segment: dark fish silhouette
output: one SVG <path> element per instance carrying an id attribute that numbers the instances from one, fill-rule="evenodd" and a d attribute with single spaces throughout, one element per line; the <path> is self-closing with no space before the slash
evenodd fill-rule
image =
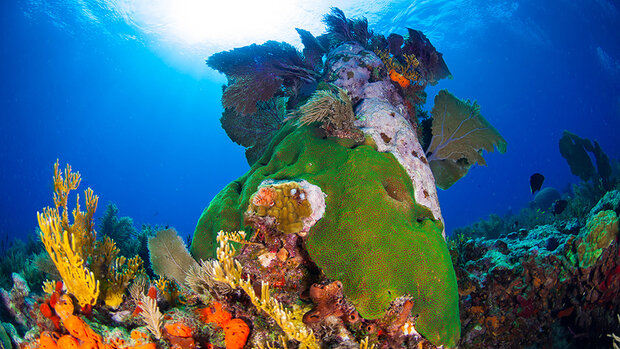
<path id="1" fill-rule="evenodd" d="M 544 177 L 542 174 L 538 173 L 534 173 L 530 178 L 530 185 L 532 194 L 533 194 L 540 190 L 541 187 L 544 181 Z"/>
<path id="2" fill-rule="evenodd" d="M 555 201 L 552 207 L 552 210 L 554 215 L 558 215 L 562 213 L 565 209 L 566 208 L 568 203 L 567 200 L 560 199 Z"/>

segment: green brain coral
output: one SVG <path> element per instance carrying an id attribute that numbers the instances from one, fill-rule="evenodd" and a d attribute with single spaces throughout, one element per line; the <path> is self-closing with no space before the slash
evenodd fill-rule
<path id="1" fill-rule="evenodd" d="M 306 126 L 295 129 L 288 123 L 276 136 L 263 155 L 246 174 L 223 189 L 203 213 L 197 225 L 192 244 L 192 252 L 195 257 L 206 259 L 214 256 L 216 246 L 215 237 L 218 231 L 243 229 L 243 213 L 248 207 L 250 198 L 263 180 L 305 180 L 320 187 L 327 196 L 325 215 L 311 229 L 307 237 L 307 248 L 311 257 L 329 278 L 342 281 L 346 295 L 355 305 L 361 316 L 368 319 L 381 317 L 392 301 L 399 296 L 412 295 L 414 302 L 413 314 L 419 314 L 415 328 L 435 345 L 455 346 L 460 336 L 460 327 L 456 278 L 446 244 L 442 236 L 442 226 L 425 207 L 415 204 L 413 186 L 406 172 L 392 154 L 379 152 L 366 145 L 349 148 L 331 140 L 319 137 L 315 128 Z"/>

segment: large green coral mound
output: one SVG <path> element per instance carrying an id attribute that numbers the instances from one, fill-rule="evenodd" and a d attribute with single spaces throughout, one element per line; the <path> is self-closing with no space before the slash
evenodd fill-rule
<path id="1" fill-rule="evenodd" d="M 263 180 L 305 180 L 320 187 L 327 196 L 325 215 L 311 229 L 307 238 L 307 248 L 311 257 L 329 278 L 340 280 L 344 286 L 345 293 L 355 305 L 361 316 L 368 319 L 381 317 L 394 299 L 400 296 L 411 295 L 414 301 L 413 314 L 419 314 L 415 329 L 436 345 L 455 346 L 460 336 L 460 327 L 456 278 L 446 244 L 442 236 L 442 226 L 425 207 L 415 204 L 413 187 L 408 175 L 392 154 L 379 152 L 366 145 L 348 148 L 328 138 L 320 137 L 316 128 L 308 126 L 297 128 L 287 124 L 276 136 L 261 159 L 243 176 L 222 190 L 203 213 L 197 225 L 192 244 L 192 252 L 196 258 L 214 257 L 216 232 L 221 229 L 230 231 L 243 228 L 243 212 L 247 209 L 249 199 Z"/>

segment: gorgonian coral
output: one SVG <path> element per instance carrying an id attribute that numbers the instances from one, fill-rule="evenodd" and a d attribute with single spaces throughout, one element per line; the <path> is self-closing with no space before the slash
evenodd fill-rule
<path id="1" fill-rule="evenodd" d="M 97 206 L 98 198 L 89 187 L 85 192 L 87 212 L 80 211 L 79 196 L 73 213 L 74 223 L 70 224 L 68 214 L 69 210 L 67 204 L 69 192 L 78 188 L 81 178 L 79 173 L 72 173 L 71 168 L 68 164 L 64 172 L 64 178 L 58 160 L 54 166 L 54 199 L 55 207 L 43 209 L 43 213 L 37 213 L 39 225 L 41 229 L 41 240 L 54 263 L 69 292 L 74 295 L 82 307 L 86 309 L 96 303 L 98 298 L 104 300 L 108 306 L 116 307 L 122 302 L 123 294 L 129 283 L 138 273 L 142 273 L 142 260 L 137 256 L 129 260 L 124 257 L 117 257 L 119 252 L 114 242 L 108 237 L 97 241 L 97 234 L 94 228 L 93 217 Z"/>
<path id="2" fill-rule="evenodd" d="M 239 113 L 233 108 L 225 109 L 220 120 L 222 126 L 232 141 L 247 148 L 246 151 L 246 159 L 251 166 L 262 154 L 265 148 L 275 133 L 280 127 L 286 116 L 286 106 L 288 99 L 287 97 L 274 97 L 266 101 L 258 101 L 256 104 L 256 112 L 249 114 L 243 114 Z"/>
<path id="3" fill-rule="evenodd" d="M 420 31 L 408 28 L 408 36 L 405 38 L 397 34 L 390 34 L 387 40 L 389 49 L 391 54 L 397 57 L 408 55 L 414 55 L 420 63 L 418 71 L 424 81 L 432 85 L 436 84 L 438 80 L 445 78 L 451 78 L 452 76 L 442 56 L 431 43 L 429 39 Z"/>
<path id="4" fill-rule="evenodd" d="M 435 104 L 432 110 L 433 121 L 432 126 L 432 138 L 426 153 L 427 158 L 438 187 L 445 190 L 466 174 L 470 167 L 476 163 L 487 165 L 481 154 L 482 150 L 493 151 L 495 146 L 503 154 L 506 149 L 506 142 L 498 132 L 480 113 L 479 104 L 461 100 L 445 90 L 440 90 L 435 99 Z"/>
<path id="5" fill-rule="evenodd" d="M 306 103 L 290 114 L 290 117 L 296 117 L 298 125 L 307 125 L 313 123 L 318 123 L 328 136 L 333 136 L 343 138 L 350 138 L 359 141 L 363 141 L 363 135 L 361 131 L 354 126 L 355 117 L 351 99 L 345 90 L 334 85 L 330 85 L 331 90 L 317 90 Z"/>
<path id="6" fill-rule="evenodd" d="M 291 45 L 283 42 L 269 41 L 261 45 L 256 44 L 217 53 L 208 58 L 206 62 L 208 66 L 219 71 L 227 76 L 229 83 L 223 92 L 222 101 L 224 108 L 234 108 L 237 113 L 244 115 L 255 113 L 257 109 L 256 103 L 260 101 L 267 101 L 284 88 L 295 94 L 307 83 L 314 83 L 318 75 L 304 60 L 301 54 Z"/>
<path id="7" fill-rule="evenodd" d="M 327 27 L 327 34 L 330 44 L 330 48 L 334 48 L 344 42 L 349 41 L 355 41 L 366 47 L 373 34 L 369 29 L 367 19 L 363 17 L 351 19 L 347 19 L 343 11 L 336 7 L 332 7 L 330 13 L 324 16 L 323 21 Z"/>

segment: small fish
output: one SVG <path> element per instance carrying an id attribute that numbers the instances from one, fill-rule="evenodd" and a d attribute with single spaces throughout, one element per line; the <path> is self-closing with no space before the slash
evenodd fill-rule
<path id="1" fill-rule="evenodd" d="M 566 208 L 568 203 L 567 200 L 559 199 L 561 200 L 556 200 L 552 206 L 552 210 L 554 215 L 558 215 L 562 213 L 565 209 Z"/>
<path id="2" fill-rule="evenodd" d="M 532 194 L 534 194 L 541 189 L 541 187 L 544 181 L 544 177 L 542 174 L 538 173 L 534 173 L 530 178 L 530 185 Z"/>
<path id="3" fill-rule="evenodd" d="M 410 81 L 401 74 L 397 72 L 393 69 L 389 70 L 389 75 L 391 79 L 392 80 L 399 84 L 403 89 L 408 87 L 410 85 Z"/>

